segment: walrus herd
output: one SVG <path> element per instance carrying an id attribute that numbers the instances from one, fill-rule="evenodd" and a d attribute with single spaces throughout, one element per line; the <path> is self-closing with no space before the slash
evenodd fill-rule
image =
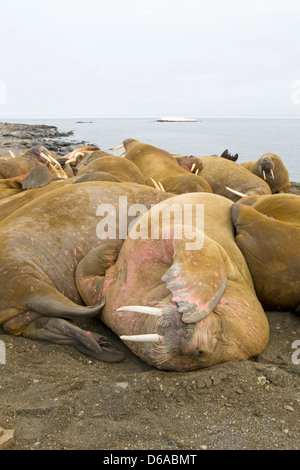
<path id="1" fill-rule="evenodd" d="M 226 151 L 220 156 L 213 155 L 200 157 L 176 155 L 130 138 L 107 154 L 95 146 L 81 147 L 62 157 L 50 152 L 45 147 L 36 146 L 17 156 L 0 157 L 0 325 L 5 333 L 72 346 L 82 353 L 102 361 L 119 362 L 125 357 L 104 337 L 95 332 L 85 331 L 76 325 L 76 319 L 94 317 L 108 326 L 133 353 L 152 366 L 165 370 L 188 371 L 238 359 L 247 359 L 259 354 L 266 348 L 269 338 L 269 327 L 265 311 L 274 310 L 300 312 L 300 196 L 288 193 L 291 180 L 282 160 L 277 154 L 267 153 L 256 161 L 241 164 Z M 124 146 L 124 153 L 118 156 L 113 152 Z"/>

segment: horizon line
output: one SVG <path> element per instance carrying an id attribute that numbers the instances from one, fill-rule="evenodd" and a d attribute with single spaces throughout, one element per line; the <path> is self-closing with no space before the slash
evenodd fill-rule
<path id="1" fill-rule="evenodd" d="M 13 116 L 0 116 L 0 120 L 25 119 L 91 119 L 136 119 L 138 118 L 143 119 L 147 118 L 156 119 L 167 119 L 174 118 L 176 116 L 138 115 L 126 115 L 104 116 L 41 116 L 24 116 L 17 115 Z M 245 115 L 213 115 L 191 116 L 181 115 L 176 117 L 178 119 L 300 119 L 300 115 L 282 115 L 270 116 L 262 115 L 264 116 L 257 115 L 253 116 Z"/>

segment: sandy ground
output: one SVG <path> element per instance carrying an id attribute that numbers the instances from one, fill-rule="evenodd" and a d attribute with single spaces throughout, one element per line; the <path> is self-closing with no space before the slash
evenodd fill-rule
<path id="1" fill-rule="evenodd" d="M 300 420 L 300 363 L 300 346 L 292 348 L 294 341 L 300 340 L 300 317 L 288 312 L 267 312 L 270 325 L 270 341 L 265 351 L 258 357 L 247 360 L 228 363 L 197 371 L 181 373 L 160 371 L 149 366 L 133 355 L 117 337 L 96 319 L 78 322 L 78 326 L 95 331 L 108 337 L 117 348 L 126 352 L 125 360 L 116 364 L 103 363 L 82 355 L 72 348 L 5 335 L 0 330 L 0 339 L 6 350 L 6 364 L 0 364 L 0 428 L 15 430 L 15 443 L 11 446 L 12 450 L 128 450 L 165 450 L 184 451 L 249 449 L 270 450 L 280 449 L 299 450 Z"/>

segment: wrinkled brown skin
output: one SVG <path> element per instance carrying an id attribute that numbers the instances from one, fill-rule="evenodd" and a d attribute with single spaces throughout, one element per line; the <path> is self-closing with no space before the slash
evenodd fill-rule
<path id="1" fill-rule="evenodd" d="M 150 225 L 149 218 L 154 219 L 165 202 L 169 207 L 176 202 L 182 210 L 183 204 L 204 204 L 204 218 L 205 236 L 203 249 L 186 250 L 187 236 L 182 238 L 172 236 L 168 239 L 151 239 L 151 235 L 142 239 L 132 239 L 135 232 L 133 228 L 121 249 L 117 261 L 106 271 L 102 294 L 106 299 L 106 303 L 100 314 L 100 319 L 118 335 L 159 334 L 164 338 L 162 344 L 125 341 L 127 345 L 136 355 L 149 364 L 164 370 L 188 371 L 206 367 L 219 363 L 240 359 L 246 359 L 262 352 L 268 343 L 269 329 L 265 314 L 255 294 L 251 277 L 244 258 L 235 243 L 230 214 L 232 202 L 220 196 L 207 193 L 195 193 L 183 195 L 178 195 L 159 204 L 145 214 L 138 222 Z M 119 307 L 141 305 L 163 308 L 163 317 L 126 311 L 116 312 Z M 177 224 L 182 228 L 181 215 L 168 221 L 163 217 L 165 230 Z M 193 229 L 196 221 L 194 216 Z"/>
<path id="2" fill-rule="evenodd" d="M 210 186 L 205 179 L 186 170 L 177 163 L 176 159 L 170 153 L 152 146 L 145 144 L 133 139 L 127 139 L 123 142 L 126 152 L 125 159 L 129 160 L 138 166 L 144 177 L 147 185 L 154 186 L 151 178 L 162 184 L 166 192 L 170 192 L 176 194 L 180 194 L 194 192 L 212 192 Z"/>
<path id="3" fill-rule="evenodd" d="M 51 191 L 59 188 L 65 185 L 72 184 L 73 180 L 58 179 L 49 183 L 48 185 L 40 188 L 36 188 L 25 191 L 22 191 L 22 187 L 20 193 L 9 196 L 0 200 L 0 221 L 1 221 L 28 203 L 37 198 L 45 194 L 47 194 Z"/>
<path id="4" fill-rule="evenodd" d="M 77 176 L 79 176 L 91 172 L 104 172 L 108 173 L 114 177 L 120 182 L 133 182 L 139 184 L 145 184 L 145 180 L 141 172 L 137 166 L 129 160 L 121 157 L 112 155 L 107 155 L 93 160 L 85 166 L 83 166 L 78 170 Z"/>
<path id="5" fill-rule="evenodd" d="M 108 242 L 98 238 L 96 231 L 97 225 L 101 218 L 96 213 L 98 206 L 103 203 L 108 203 L 117 208 L 120 196 L 127 196 L 128 205 L 140 202 L 148 207 L 168 197 L 160 191 L 131 183 L 112 183 L 91 182 L 74 185 L 70 184 L 37 198 L 9 216 L 0 223 L 0 323 L 7 333 L 71 345 L 83 353 L 104 361 L 114 362 L 122 360 L 124 355 L 112 349 L 106 339 L 92 332 L 86 332 L 65 320 L 95 316 L 99 313 L 103 305 L 103 299 L 99 299 L 93 307 L 83 306 L 83 302 L 75 283 L 74 272 L 77 265 L 92 248 L 100 246 Z M 113 241 L 116 255 L 124 240 L 120 238 Z M 108 264 L 114 262 L 113 258 L 108 260 Z M 131 216 L 129 222 L 137 217 Z"/>
<path id="6" fill-rule="evenodd" d="M 270 186 L 248 170 L 237 163 L 227 159 L 216 156 L 207 156 L 203 157 L 199 157 L 199 161 L 203 164 L 199 174 L 208 181 L 212 189 L 213 193 L 223 196 L 233 201 L 237 201 L 241 198 L 225 188 L 227 187 L 247 195 L 258 194 L 271 194 Z"/>
<path id="7" fill-rule="evenodd" d="M 298 195 L 286 194 L 275 194 L 268 197 L 262 197 L 253 202 L 253 207 L 243 203 L 236 203 L 232 208 L 232 218 L 236 231 L 236 242 L 245 257 L 250 270 L 258 297 L 265 309 L 272 310 L 299 310 L 300 296 L 300 199 Z"/>
<path id="8" fill-rule="evenodd" d="M 256 161 L 251 161 L 243 163 L 240 165 L 246 168 L 254 174 L 264 180 L 264 176 L 263 171 L 265 172 L 266 181 L 271 189 L 272 193 L 287 192 L 290 186 L 289 174 L 288 171 L 284 165 L 282 160 L 277 154 L 273 153 L 266 153 L 260 158 Z M 274 179 L 272 175 L 271 169 L 273 171 Z"/>

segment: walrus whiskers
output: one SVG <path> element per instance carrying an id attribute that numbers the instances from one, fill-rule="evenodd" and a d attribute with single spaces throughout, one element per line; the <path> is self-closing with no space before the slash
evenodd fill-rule
<path id="1" fill-rule="evenodd" d="M 235 194 L 241 197 L 247 197 L 248 195 L 232 189 L 226 186 L 226 189 Z"/>
<path id="2" fill-rule="evenodd" d="M 153 315 L 158 316 L 162 316 L 162 309 L 160 308 L 144 306 L 125 306 L 117 309 L 118 313 L 120 311 L 128 311 L 140 313 Z"/>
<path id="3" fill-rule="evenodd" d="M 159 343 L 163 342 L 163 337 L 157 334 L 144 334 L 140 335 L 128 335 L 130 336 L 123 335 L 119 338 L 125 341 L 142 342 L 154 342 Z"/>

